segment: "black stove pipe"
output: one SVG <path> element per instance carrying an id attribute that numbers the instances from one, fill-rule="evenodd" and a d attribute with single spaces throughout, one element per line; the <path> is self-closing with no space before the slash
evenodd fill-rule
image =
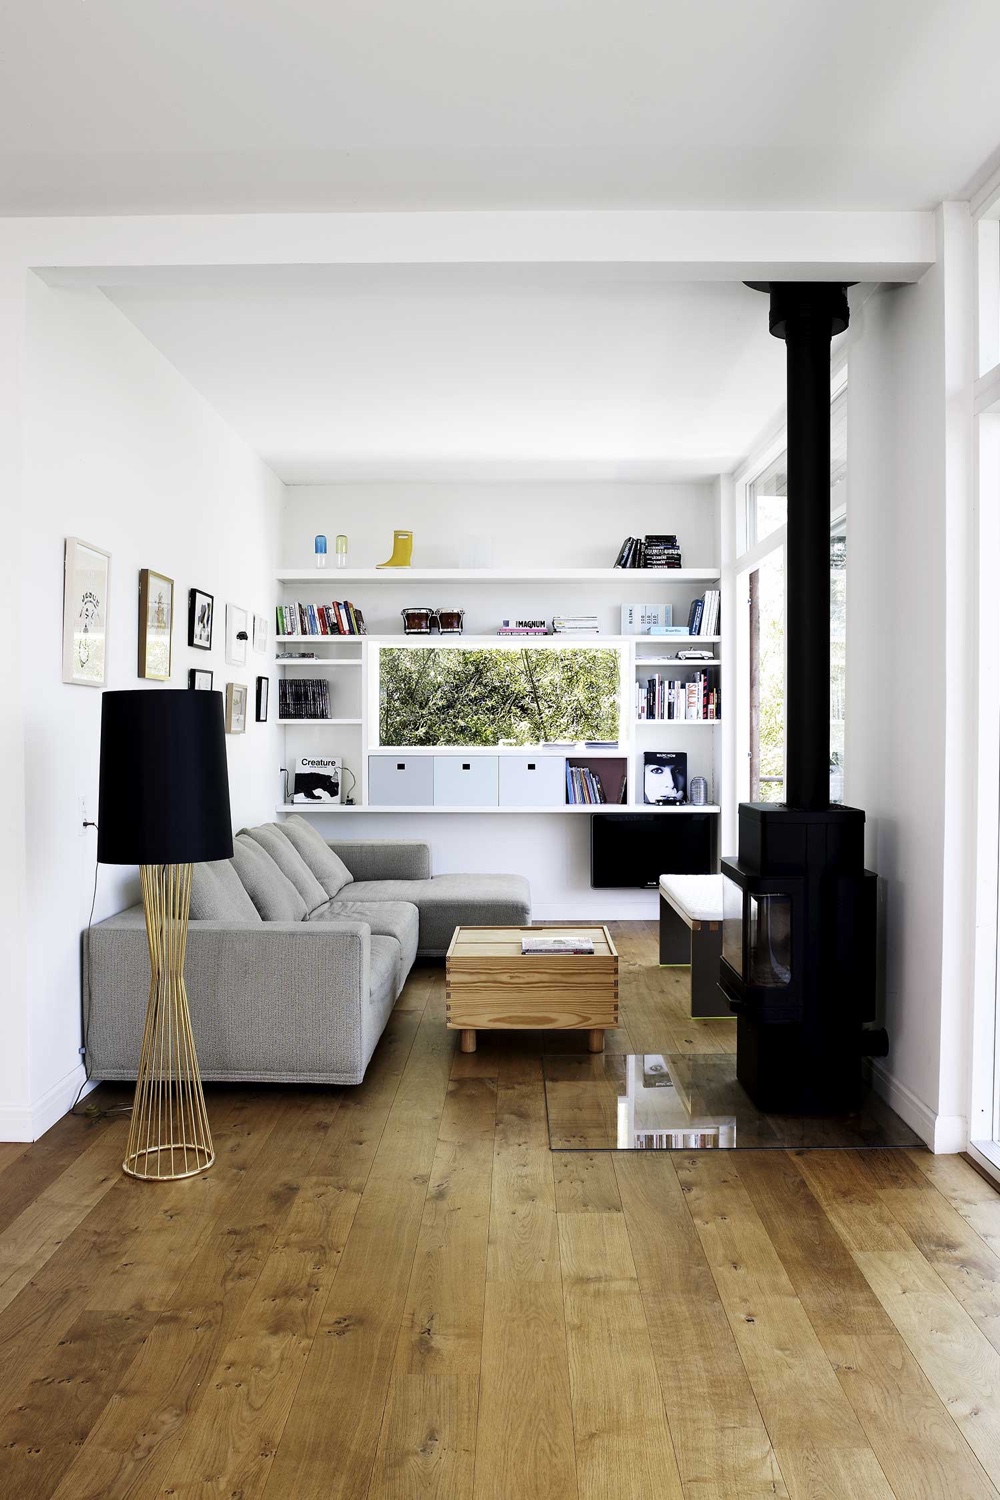
<path id="1" fill-rule="evenodd" d="M 830 756 L 830 339 L 849 325 L 846 285 L 833 283 L 750 283 L 755 289 L 770 291 L 770 332 L 786 342 L 787 421 L 786 658 L 786 805 L 811 812 L 829 807 Z"/>

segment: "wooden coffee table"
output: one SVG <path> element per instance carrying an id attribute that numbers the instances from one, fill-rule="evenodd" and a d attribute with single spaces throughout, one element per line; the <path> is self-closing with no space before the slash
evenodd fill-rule
<path id="1" fill-rule="evenodd" d="M 446 957 L 447 1027 L 461 1031 L 460 1050 L 474 1053 L 478 1029 L 587 1029 L 590 1052 L 604 1051 L 604 1030 L 618 1025 L 618 956 L 606 925 L 572 927 L 544 924 L 533 927 L 485 927 L 463 926 L 456 929 Z M 594 954 L 521 955 L 521 940 L 524 933 L 554 937 L 588 937 L 594 942 Z"/>

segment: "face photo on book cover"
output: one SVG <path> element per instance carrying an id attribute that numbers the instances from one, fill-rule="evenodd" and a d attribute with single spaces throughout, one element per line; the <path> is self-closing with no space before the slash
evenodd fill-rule
<path id="1" fill-rule="evenodd" d="M 687 798 L 687 755 L 683 752 L 646 752 L 643 773 L 643 790 L 644 802 L 649 805 L 667 805 L 684 803 Z"/>

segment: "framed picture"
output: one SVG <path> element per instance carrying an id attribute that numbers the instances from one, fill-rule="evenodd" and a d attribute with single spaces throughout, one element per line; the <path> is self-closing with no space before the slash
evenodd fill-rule
<path id="1" fill-rule="evenodd" d="M 248 616 L 247 611 L 234 605 L 226 604 L 226 662 L 235 665 L 247 665 L 249 640 L 248 633 Z"/>
<path id="2" fill-rule="evenodd" d="M 64 553 L 63 664 L 63 682 L 104 688 L 106 680 L 107 629 L 110 565 L 110 554 L 77 538 L 66 538 Z"/>
<path id="3" fill-rule="evenodd" d="M 253 626 L 253 648 L 255 653 L 265 654 L 267 650 L 267 620 L 265 616 L 255 615 Z"/>
<path id="4" fill-rule="evenodd" d="M 230 734 L 242 734 L 246 731 L 248 690 L 245 684 L 231 682 L 226 684 L 225 703 L 225 731 Z"/>
<path id="5" fill-rule="evenodd" d="M 214 617 L 214 596 L 192 587 L 189 591 L 188 643 L 191 648 L 210 650 L 212 646 Z"/>
<path id="6" fill-rule="evenodd" d="M 256 679 L 256 722 L 267 722 L 268 716 L 269 688 L 269 677 L 259 675 Z"/>
<path id="7" fill-rule="evenodd" d="M 214 672 L 206 669 L 190 668 L 188 675 L 188 683 L 189 689 L 207 691 L 213 691 Z"/>
<path id="8" fill-rule="evenodd" d="M 171 670 L 173 607 L 173 580 L 150 569 L 141 569 L 139 577 L 138 677 L 160 681 L 170 680 Z"/>

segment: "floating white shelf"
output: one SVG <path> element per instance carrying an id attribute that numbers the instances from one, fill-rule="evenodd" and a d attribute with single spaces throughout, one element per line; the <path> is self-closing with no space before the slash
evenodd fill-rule
<path id="1" fill-rule="evenodd" d="M 277 666 L 324 669 L 346 667 L 356 667 L 360 668 L 362 664 L 360 658 L 348 659 L 313 658 L 303 659 L 288 659 L 276 656 L 273 663 Z"/>
<path id="2" fill-rule="evenodd" d="M 367 755 L 402 756 L 410 758 L 421 756 L 503 757 L 507 756 L 539 758 L 549 757 L 561 759 L 628 758 L 628 746 L 605 746 L 589 748 L 583 744 L 549 745 L 541 746 L 524 745 L 476 746 L 450 746 L 446 745 L 413 747 L 388 745 L 369 745 L 366 750 Z"/>
<path id="3" fill-rule="evenodd" d="M 703 806 L 659 807 L 642 804 L 570 804 L 548 807 L 512 807 L 504 806 L 450 807 L 435 805 L 408 806 L 287 803 L 277 805 L 276 811 L 280 813 L 300 813 L 304 811 L 329 814 L 432 814 L 436 815 L 457 814 L 467 815 L 496 814 L 529 816 L 570 814 L 649 813 L 670 816 L 698 813 L 717 813 L 722 809 L 713 803 Z"/>
<path id="4" fill-rule="evenodd" d="M 716 658 L 693 661 L 685 661 L 674 658 L 649 658 L 637 657 L 635 664 L 637 668 L 643 668 L 649 666 L 660 666 L 693 669 L 698 670 L 705 667 L 722 665 L 721 660 Z"/>
<path id="5" fill-rule="evenodd" d="M 647 636 L 553 634 L 541 636 L 527 636 L 455 634 L 407 634 L 400 632 L 388 635 L 317 635 L 277 636 L 278 644 L 307 644 L 311 647 L 326 645 L 337 646 L 364 642 L 375 645 L 452 647 L 464 645 L 478 648 L 486 646 L 540 647 L 565 646 L 569 644 L 592 646 L 651 645 L 654 641 Z M 721 640 L 718 636 L 679 636 L 658 638 L 655 643 L 662 650 L 664 640 L 681 646 L 687 643 L 712 644 Z M 294 664 L 313 665 L 328 658 L 317 658 Z M 650 659 L 636 657 L 643 663 Z"/>
<path id="6" fill-rule="evenodd" d="M 359 718 L 278 718 L 277 723 L 287 726 L 306 727 L 317 725 L 360 726 L 363 721 Z"/>
<path id="7" fill-rule="evenodd" d="M 552 584 L 585 582 L 615 584 L 657 584 L 676 585 L 717 581 L 721 575 L 718 567 L 666 569 L 568 568 L 426 568 L 400 568 L 292 569 L 279 571 L 276 576 L 278 583 L 309 583 L 327 587 L 336 583 L 478 582 L 487 583 L 539 582 Z"/>

